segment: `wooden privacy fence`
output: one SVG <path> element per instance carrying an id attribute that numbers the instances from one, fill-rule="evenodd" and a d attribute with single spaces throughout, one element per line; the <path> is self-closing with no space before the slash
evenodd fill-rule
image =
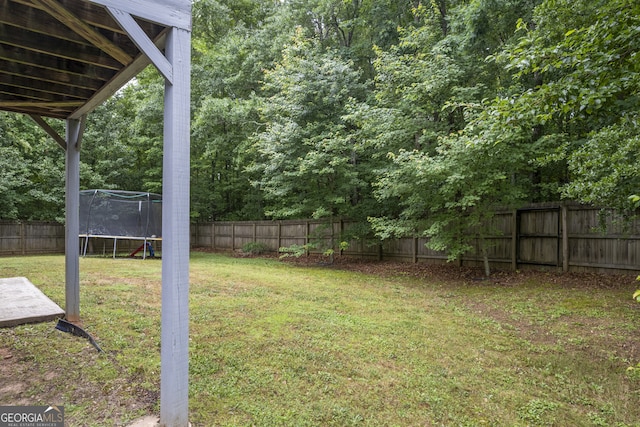
<path id="1" fill-rule="evenodd" d="M 24 222 L 0 221 L 0 256 L 46 254 L 65 253 L 65 228 L 63 224 L 51 222 Z M 88 254 L 114 255 L 116 248 L 119 254 L 129 254 L 143 243 L 143 240 L 134 240 L 123 238 L 119 240 L 100 238 L 90 238 L 87 246 Z M 161 250 L 161 242 L 153 241 L 154 250 Z M 81 255 L 84 250 L 84 239 L 79 240 Z"/>
<path id="2" fill-rule="evenodd" d="M 492 267 L 503 269 L 528 269 L 535 268 L 556 269 L 560 271 L 595 271 L 625 273 L 640 273 L 640 221 L 636 220 L 626 225 L 612 217 L 607 218 L 607 234 L 599 230 L 600 208 L 568 203 L 537 204 L 510 211 L 498 212 L 492 220 L 491 228 L 496 233 L 486 238 L 490 242 L 489 257 Z M 240 250 L 248 243 L 259 242 L 275 253 L 279 248 L 319 242 L 319 248 L 310 252 L 322 252 L 324 248 L 330 247 L 333 239 L 335 249 L 342 238 L 356 224 L 345 221 L 334 222 L 331 226 L 320 221 L 304 220 L 282 221 L 222 222 L 200 223 L 192 225 L 192 247 L 204 247 L 219 250 Z M 381 244 L 352 239 L 343 254 L 350 256 L 403 261 L 441 263 L 447 260 L 447 253 L 430 250 L 426 246 L 428 238 L 402 238 L 386 241 Z M 474 250 L 457 262 L 461 265 L 479 265 L 482 261 L 477 241 Z"/>
<path id="3" fill-rule="evenodd" d="M 24 222 L 0 221 L 0 256 L 54 253 L 64 253 L 65 237 L 64 226 L 58 223 L 40 222 Z"/>
<path id="4" fill-rule="evenodd" d="M 640 221 L 636 220 L 625 225 L 608 217 L 606 234 L 598 230 L 600 209 L 576 204 L 538 204 L 511 211 L 498 212 L 490 224 L 495 233 L 490 238 L 489 260 L 494 268 L 507 269 L 548 268 L 563 271 L 596 271 L 626 273 L 640 273 Z M 329 226 L 322 222 L 308 220 L 288 221 L 217 222 L 193 224 L 191 228 L 191 246 L 223 250 L 241 250 L 246 243 L 259 242 L 274 252 L 283 247 L 319 242 L 321 247 L 311 252 L 321 252 L 331 245 L 332 236 L 335 246 L 356 224 L 346 221 L 336 222 Z M 56 223 L 36 222 L 5 222 L 0 222 L 0 256 L 52 253 L 64 253 L 64 226 Z M 447 254 L 426 248 L 427 238 L 400 238 L 381 243 L 352 240 L 343 254 L 363 258 L 436 263 L 446 262 Z M 103 239 L 92 244 L 93 253 L 110 255 L 112 251 L 111 243 Z M 477 247 L 458 262 L 463 265 L 479 265 L 482 261 Z M 122 251 L 133 249 L 140 242 L 133 242 Z"/>

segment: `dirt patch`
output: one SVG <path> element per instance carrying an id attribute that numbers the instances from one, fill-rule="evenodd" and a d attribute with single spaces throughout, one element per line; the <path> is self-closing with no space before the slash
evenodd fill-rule
<path id="1" fill-rule="evenodd" d="M 414 263 L 391 261 L 378 261 L 354 258 L 343 256 L 335 257 L 334 263 L 329 263 L 326 257 L 318 255 L 311 255 L 298 258 L 292 257 L 282 258 L 280 261 L 300 266 L 318 266 L 359 272 L 376 275 L 381 277 L 402 276 L 480 286 L 488 284 L 498 284 L 506 286 L 515 286 L 532 280 L 545 282 L 573 289 L 623 289 L 634 286 L 636 282 L 636 276 L 631 274 L 627 275 L 591 273 L 559 273 L 551 271 L 519 270 L 520 271 L 500 270 L 493 271 L 491 277 L 486 279 L 482 268 L 478 267 L 458 266 L 454 264 L 440 264 Z M 261 255 L 266 258 L 277 258 L 277 255 Z M 235 256 L 247 257 L 247 255 L 236 254 Z"/>
<path id="2" fill-rule="evenodd" d="M 97 352 L 88 344 L 87 347 L 79 353 L 58 354 L 60 363 L 43 365 L 38 359 L 28 355 L 22 355 L 7 348 L 0 348 L 0 405 L 26 406 L 31 405 L 79 405 L 93 407 L 92 416 L 94 420 L 113 420 L 114 425 L 127 425 L 127 420 L 121 419 L 121 413 L 153 413 L 159 400 L 159 392 L 146 390 L 138 385 L 135 380 L 124 374 L 115 381 L 110 381 L 108 386 L 94 381 L 88 381 L 83 377 L 82 366 L 96 364 L 99 357 L 109 357 L 111 363 L 117 364 L 115 358 Z M 67 416 L 68 425 L 88 425 L 83 421 L 76 420 L 71 416 Z"/>
<path id="3" fill-rule="evenodd" d="M 19 364 L 17 362 L 15 357 L 9 349 L 0 348 L 0 378 L 4 378 L 0 386 L 0 397 L 9 396 L 14 396 L 19 399 L 27 389 L 28 386 L 20 374 Z M 21 405 L 25 403 L 16 402 L 11 404 Z"/>

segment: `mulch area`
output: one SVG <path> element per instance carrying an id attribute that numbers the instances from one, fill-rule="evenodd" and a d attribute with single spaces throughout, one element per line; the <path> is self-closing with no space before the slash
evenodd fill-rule
<path id="1" fill-rule="evenodd" d="M 577 272 L 564 273 L 553 270 L 531 269 L 513 271 L 509 270 L 493 270 L 490 278 L 486 279 L 482 267 L 460 266 L 454 263 L 446 263 L 436 264 L 364 259 L 345 256 L 335 256 L 333 263 L 329 263 L 329 258 L 315 253 L 308 256 L 279 258 L 281 262 L 304 267 L 322 267 L 352 271 L 375 275 L 381 277 L 401 276 L 455 283 L 477 284 L 488 283 L 498 284 L 506 286 L 514 286 L 532 280 L 539 280 L 569 288 L 590 289 L 626 289 L 637 285 L 640 289 L 640 282 L 637 282 L 635 274 L 613 274 Z M 277 254 L 250 255 L 237 250 L 232 256 L 243 258 L 260 258 L 279 259 Z M 196 248 L 195 251 L 229 253 L 229 251 L 216 251 L 206 248 Z"/>

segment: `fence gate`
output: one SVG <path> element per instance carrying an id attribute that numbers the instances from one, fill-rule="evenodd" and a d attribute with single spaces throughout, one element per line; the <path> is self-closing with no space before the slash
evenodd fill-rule
<path id="1" fill-rule="evenodd" d="M 555 266 L 562 267 L 562 234 L 561 209 L 558 207 L 549 207 L 547 208 L 528 208 L 517 210 L 517 236 L 516 253 L 517 264 Z"/>

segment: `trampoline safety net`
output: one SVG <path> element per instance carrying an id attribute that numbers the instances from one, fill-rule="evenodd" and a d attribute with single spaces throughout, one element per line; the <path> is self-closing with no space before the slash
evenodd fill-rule
<path id="1" fill-rule="evenodd" d="M 80 235 L 95 237 L 103 236 L 108 237 L 141 238 L 162 238 L 162 195 L 152 193 L 114 190 L 99 190 L 84 190 L 80 192 Z"/>

